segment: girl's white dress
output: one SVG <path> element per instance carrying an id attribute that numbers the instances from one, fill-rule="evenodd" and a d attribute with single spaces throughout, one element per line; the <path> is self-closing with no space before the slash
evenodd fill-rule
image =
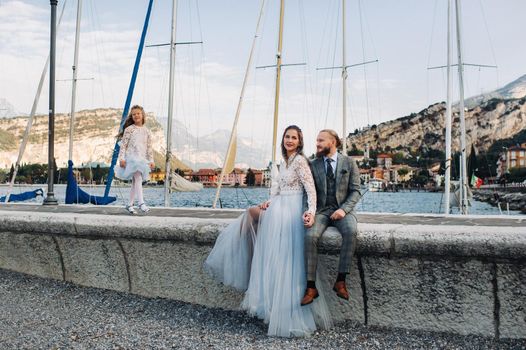
<path id="1" fill-rule="evenodd" d="M 137 171 L 141 172 L 143 181 L 149 180 L 150 169 L 149 164 L 153 162 L 152 138 L 149 130 L 144 126 L 137 126 L 133 124 L 125 129 L 121 142 L 119 154 L 119 160 L 125 160 L 127 165 L 123 168 L 118 163 L 115 169 L 115 176 L 120 179 L 125 180 L 130 180 Z"/>
<path id="2" fill-rule="evenodd" d="M 288 166 L 281 164 L 279 173 L 273 181 L 270 206 L 260 216 L 257 227 L 247 211 L 221 232 L 217 239 L 214 247 L 205 262 L 205 269 L 220 282 L 246 292 L 241 307 L 268 323 L 268 335 L 288 337 L 295 336 L 306 336 L 316 330 L 316 324 L 323 329 L 332 326 L 327 307 L 321 295 L 312 305 L 300 306 L 306 287 L 306 278 L 304 254 L 304 243 L 305 229 L 302 216 L 304 212 L 303 198 L 306 191 L 308 211 L 314 215 L 316 208 L 316 193 L 314 183 L 307 159 L 301 155 L 292 156 Z"/>

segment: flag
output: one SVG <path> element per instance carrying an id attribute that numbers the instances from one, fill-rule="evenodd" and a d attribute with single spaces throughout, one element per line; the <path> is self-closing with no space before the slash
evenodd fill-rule
<path id="1" fill-rule="evenodd" d="M 483 180 L 482 179 L 478 177 L 473 174 L 471 180 L 471 186 L 477 188 L 481 188 L 479 187 L 483 184 Z"/>

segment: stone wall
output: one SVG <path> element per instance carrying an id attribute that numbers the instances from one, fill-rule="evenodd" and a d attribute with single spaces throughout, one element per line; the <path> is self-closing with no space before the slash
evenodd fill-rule
<path id="1" fill-rule="evenodd" d="M 350 303 L 337 298 L 331 290 L 336 271 L 340 236 L 331 228 L 324 237 L 321 260 L 322 282 L 335 320 L 351 319 L 368 325 L 473 334 L 499 338 L 526 338 L 526 227 L 439 225 L 426 225 L 359 224 L 358 245 L 349 284 L 352 296 Z M 243 295 L 218 284 L 203 271 L 202 265 L 214 242 L 219 230 L 227 225 L 232 219 L 200 219 L 188 217 L 136 217 L 113 215 L 17 211 L 0 211 L 0 268 L 42 277 L 67 281 L 85 286 L 128 292 L 145 296 L 169 298 L 218 308 L 237 309 Z"/>

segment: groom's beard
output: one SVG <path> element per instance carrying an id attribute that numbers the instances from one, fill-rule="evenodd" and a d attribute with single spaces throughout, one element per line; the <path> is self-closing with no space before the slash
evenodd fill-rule
<path id="1" fill-rule="evenodd" d="M 323 148 L 319 151 L 316 153 L 316 157 L 320 157 L 327 156 L 330 154 L 330 147 L 326 147 L 324 148 Z"/>

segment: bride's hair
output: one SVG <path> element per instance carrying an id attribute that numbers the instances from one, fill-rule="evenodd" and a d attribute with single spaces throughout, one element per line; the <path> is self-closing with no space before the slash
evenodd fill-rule
<path id="1" fill-rule="evenodd" d="M 281 143 L 281 150 L 283 158 L 285 159 L 288 164 L 288 161 L 287 152 L 284 143 L 284 138 L 287 131 L 292 130 L 296 130 L 298 134 L 299 143 L 297 149 L 297 154 L 303 155 L 303 148 L 304 146 L 303 135 L 302 131 L 298 126 L 294 125 L 290 125 L 284 130 Z"/>

